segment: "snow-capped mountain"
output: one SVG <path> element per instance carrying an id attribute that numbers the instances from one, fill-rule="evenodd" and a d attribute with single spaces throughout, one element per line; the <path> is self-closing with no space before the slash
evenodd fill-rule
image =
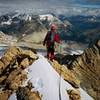
<path id="1" fill-rule="evenodd" d="M 20 13 L 18 12 L 13 13 L 15 12 L 11 13 L 10 13 L 0 16 L 0 19 L 1 25 L 5 25 L 3 24 L 7 25 L 11 25 L 12 23 L 16 23 L 20 21 L 20 20 L 31 21 L 32 19 L 32 15 Z"/>
<path id="2" fill-rule="evenodd" d="M 50 29 L 50 25 L 53 24 L 57 25 L 58 30 L 61 30 L 66 28 L 67 27 L 71 27 L 72 26 L 70 22 L 68 20 L 64 21 L 60 20 L 59 17 L 53 14 L 41 14 L 43 15 L 39 15 L 40 21 L 44 24 L 47 29 Z"/>
<path id="3" fill-rule="evenodd" d="M 42 15 L 39 15 L 41 21 L 42 20 L 46 20 L 47 17 L 48 21 L 52 21 L 54 18 L 54 16 L 50 14 L 46 14 Z"/>
<path id="4" fill-rule="evenodd" d="M 69 10 L 71 13 L 72 8 L 67 8 L 69 9 L 62 8 L 63 12 L 61 10 L 61 13 L 57 14 L 55 8 L 54 13 L 48 12 L 50 13 L 47 13 L 36 15 L 33 13 L 21 13 L 18 11 L 9 13 L 5 15 L 0 16 L 0 31 L 2 31 L 7 34 L 16 35 L 14 36 L 19 36 L 23 34 L 31 34 L 35 32 L 37 33 L 42 31 L 42 30 L 47 29 L 49 30 L 52 23 L 56 24 L 58 28 L 58 32 L 60 33 L 61 40 L 67 41 L 65 40 L 77 41 L 75 40 L 86 43 L 90 41 L 89 36 L 88 38 L 86 34 L 92 29 L 93 30 L 94 30 L 98 29 L 100 25 L 100 17 L 98 16 L 92 15 L 94 16 L 86 16 L 85 13 L 83 17 L 83 15 L 77 15 L 69 16 L 67 13 L 69 13 L 70 15 Z M 43 30 L 44 34 L 46 34 L 46 31 L 44 31 Z M 23 40 L 28 39 L 29 39 L 29 37 L 28 37 Z M 63 11 L 68 12 L 66 13 L 62 13 L 65 12 Z M 95 35 L 95 31 L 93 31 L 94 33 Z M 57 11 L 59 9 L 58 7 Z M 42 28 L 39 28 L 40 27 Z M 33 38 L 33 35 L 32 36 Z"/>
<path id="5" fill-rule="evenodd" d="M 21 14 L 17 12 L 18 13 L 13 13 L 4 15 L 0 17 L 1 19 L 0 30 L 7 34 L 15 35 L 16 36 L 20 36 L 22 34 L 27 34 L 25 35 L 31 34 L 35 32 L 36 33 L 42 32 L 42 31 L 42 30 L 50 29 L 50 26 L 52 23 L 57 25 L 59 30 L 63 30 L 63 28 L 66 32 L 66 26 L 67 28 L 71 26 L 72 26 L 70 22 L 67 20 L 63 22 L 62 20 L 61 20 L 56 16 L 52 14 L 45 14 L 37 15 L 29 14 L 25 14 L 21 13 Z M 43 31 L 44 32 L 45 35 L 46 33 L 46 31 Z M 31 38 L 27 37 L 29 38 L 25 40 L 27 40 Z M 65 33 L 64 31 L 63 33 Z M 41 34 L 42 36 L 42 33 Z"/>

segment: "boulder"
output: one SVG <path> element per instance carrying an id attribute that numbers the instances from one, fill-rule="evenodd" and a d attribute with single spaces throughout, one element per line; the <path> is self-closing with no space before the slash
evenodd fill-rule
<path id="1" fill-rule="evenodd" d="M 13 81 L 11 81 L 9 85 L 9 89 L 15 90 L 19 89 L 17 88 L 23 85 L 22 84 L 26 78 L 26 74 L 20 74 L 18 75 L 17 75 Z"/>
<path id="2" fill-rule="evenodd" d="M 11 90 L 6 90 L 4 91 L 0 91 L 0 100 L 8 100 L 8 99 L 11 94 Z"/>
<path id="3" fill-rule="evenodd" d="M 67 92 L 69 96 L 69 100 L 81 100 L 80 92 L 77 90 L 67 90 Z"/>
<path id="4" fill-rule="evenodd" d="M 40 97 L 38 92 L 32 92 L 30 88 L 26 87 L 19 87 L 19 88 L 16 93 L 17 95 L 17 99 L 20 100 L 41 100 L 41 97 Z"/>
<path id="5" fill-rule="evenodd" d="M 24 68 L 26 68 L 26 66 L 28 66 L 32 64 L 34 60 L 38 59 L 37 55 L 33 52 L 30 50 L 24 50 L 20 48 L 16 47 L 9 47 L 11 48 L 7 49 L 3 56 L 2 58 L 1 56 L 0 63 L 0 75 L 4 73 L 2 72 L 7 72 L 7 69 L 8 71 L 10 67 L 10 69 L 13 68 L 21 66 Z"/>
<path id="6" fill-rule="evenodd" d="M 37 55 L 33 52 L 30 50 L 23 50 L 22 54 L 20 55 L 29 57 L 34 60 L 38 59 Z"/>
<path id="7" fill-rule="evenodd" d="M 0 69 L 0 74 L 2 74 L 2 73 L 13 60 L 14 62 L 14 58 L 15 60 L 17 56 L 21 54 L 21 53 L 20 49 L 15 47 L 10 47 L 12 48 L 7 49 L 3 56 L 0 60 L 0 66 L 1 64 Z"/>
<path id="8" fill-rule="evenodd" d="M 8 86 L 8 89 L 17 90 L 19 86 L 21 86 L 23 81 L 27 78 L 26 74 L 21 71 L 23 70 L 19 69 L 15 69 L 15 70 L 11 72 L 5 81 L 5 85 L 7 86 L 6 89 Z"/>
<path id="9" fill-rule="evenodd" d="M 27 58 L 26 58 L 22 60 L 20 64 L 21 68 L 25 69 L 26 67 L 30 65 L 29 59 Z"/>

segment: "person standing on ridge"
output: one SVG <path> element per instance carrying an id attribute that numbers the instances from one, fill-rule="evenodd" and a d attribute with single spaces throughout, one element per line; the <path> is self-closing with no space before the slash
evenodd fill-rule
<path id="1" fill-rule="evenodd" d="M 54 59 L 55 45 L 56 41 L 58 43 L 60 43 L 59 34 L 58 36 L 57 28 L 55 24 L 52 24 L 51 27 L 50 31 L 48 31 L 43 42 L 44 47 L 46 44 L 47 52 L 47 58 L 52 61 Z"/>

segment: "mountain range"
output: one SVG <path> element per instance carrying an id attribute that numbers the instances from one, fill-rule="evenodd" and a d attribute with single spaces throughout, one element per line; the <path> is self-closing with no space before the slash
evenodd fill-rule
<path id="1" fill-rule="evenodd" d="M 66 16 L 65 14 L 61 14 L 57 15 L 52 13 L 49 14 L 35 15 L 31 13 L 32 14 L 28 14 L 24 13 L 24 14 L 16 12 L 15 13 L 13 12 L 14 13 L 9 13 L 0 17 L 0 31 L 5 32 L 3 33 L 19 37 L 21 37 L 23 33 L 24 34 L 28 35 L 34 33 L 36 34 L 43 31 L 44 36 L 46 33 L 47 29 L 49 29 L 51 23 L 53 23 L 57 24 L 61 39 L 65 41 L 69 40 L 73 40 L 83 42 L 85 43 L 90 41 L 91 37 L 91 36 L 87 34 L 95 34 L 97 36 L 98 36 L 100 32 L 99 33 L 100 21 L 100 17 L 98 16 L 80 16 L 79 15 L 75 16 Z M 48 18 L 46 21 L 46 17 Z M 43 37 L 42 38 L 39 39 L 43 39 Z M 92 33 L 91 32 L 92 30 Z"/>

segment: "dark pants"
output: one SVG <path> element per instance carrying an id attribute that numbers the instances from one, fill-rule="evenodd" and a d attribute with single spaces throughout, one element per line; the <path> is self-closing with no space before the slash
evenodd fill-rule
<path id="1" fill-rule="evenodd" d="M 51 45 L 47 46 L 47 57 L 48 59 L 53 60 L 54 58 L 54 53 L 55 49 L 54 48 L 54 44 L 49 44 Z"/>

